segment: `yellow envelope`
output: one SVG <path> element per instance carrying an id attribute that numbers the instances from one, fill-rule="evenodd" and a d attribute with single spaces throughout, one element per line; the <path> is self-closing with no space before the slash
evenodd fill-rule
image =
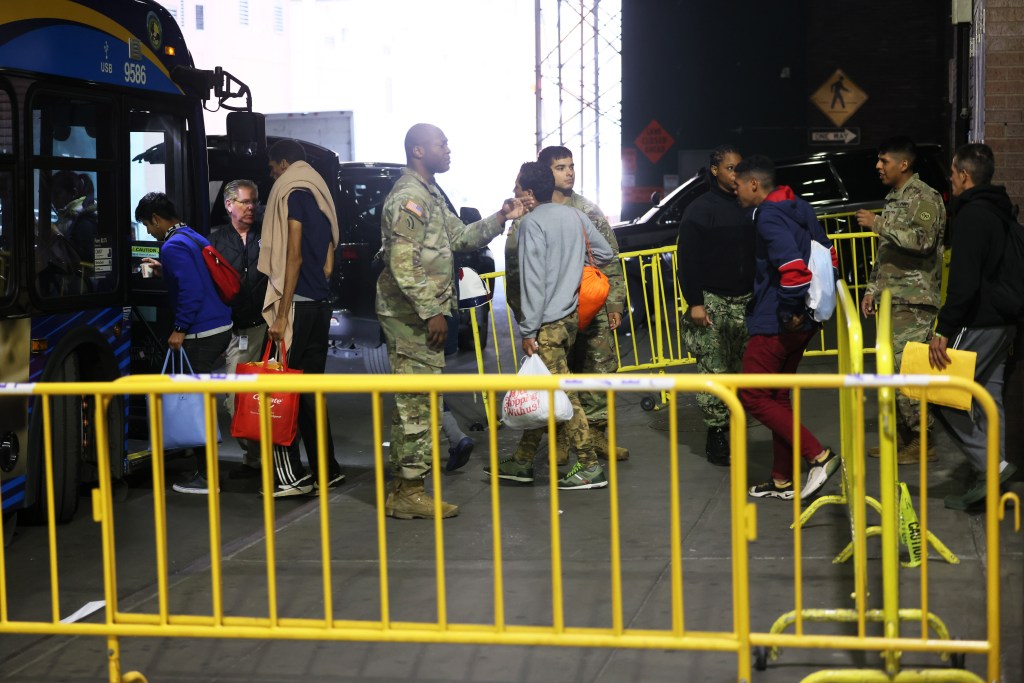
<path id="1" fill-rule="evenodd" d="M 947 354 L 952 362 L 942 371 L 932 368 L 929 363 L 929 345 L 917 342 L 908 342 L 904 348 L 899 374 L 924 374 L 940 376 L 955 376 L 970 380 L 974 379 L 977 356 L 976 352 L 947 348 Z M 970 411 L 972 403 L 972 395 L 964 390 L 952 388 L 928 388 L 921 386 L 909 386 L 898 388 L 902 393 L 909 397 L 920 400 L 926 396 L 929 402 L 961 410 Z"/>

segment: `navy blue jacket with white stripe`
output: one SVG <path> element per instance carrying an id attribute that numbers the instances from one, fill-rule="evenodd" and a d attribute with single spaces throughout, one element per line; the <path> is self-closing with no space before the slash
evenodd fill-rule
<path id="1" fill-rule="evenodd" d="M 812 238 L 830 249 L 834 267 L 837 263 L 835 248 L 827 237 L 811 206 L 786 186 L 780 186 L 771 192 L 754 212 L 756 234 L 755 247 L 755 276 L 753 297 L 747 311 L 746 324 L 750 335 L 763 334 L 776 335 L 784 331 L 783 323 L 796 314 L 804 316 L 807 312 L 805 297 L 811 279 L 811 272 L 808 267 Z M 807 315 L 802 329 L 809 330 L 818 325 Z"/>

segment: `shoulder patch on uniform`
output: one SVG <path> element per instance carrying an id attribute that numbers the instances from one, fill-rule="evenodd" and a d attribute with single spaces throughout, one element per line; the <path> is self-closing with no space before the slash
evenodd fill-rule
<path id="1" fill-rule="evenodd" d="M 402 209 L 411 213 L 417 216 L 418 218 L 423 219 L 424 215 L 424 209 L 417 203 L 411 199 L 406 201 L 402 208 Z"/>

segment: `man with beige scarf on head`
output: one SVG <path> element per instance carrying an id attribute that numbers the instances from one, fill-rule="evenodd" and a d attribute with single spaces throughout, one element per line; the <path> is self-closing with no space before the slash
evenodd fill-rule
<path id="1" fill-rule="evenodd" d="M 307 374 L 323 374 L 326 365 L 331 311 L 330 277 L 333 270 L 334 250 L 339 240 L 336 209 L 325 180 L 306 162 L 303 148 L 295 140 L 280 140 L 269 149 L 269 170 L 275 181 L 268 199 L 263 225 L 258 270 L 268 275 L 269 282 L 262 313 L 269 326 L 267 334 L 274 342 L 283 343 L 288 356 L 288 365 Z M 308 494 L 318 485 L 316 444 L 317 438 L 315 396 L 303 393 L 299 400 L 298 433 L 305 446 L 310 473 L 301 466 L 298 437 L 289 447 L 273 447 L 275 475 L 274 498 Z M 326 482 L 332 488 L 345 479 L 334 453 L 329 420 L 326 424 Z"/>

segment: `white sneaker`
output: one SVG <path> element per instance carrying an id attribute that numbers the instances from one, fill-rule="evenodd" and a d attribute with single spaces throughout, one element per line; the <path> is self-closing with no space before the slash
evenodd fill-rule
<path id="1" fill-rule="evenodd" d="M 334 488 L 344 482 L 346 475 L 340 472 L 331 478 L 330 477 L 327 483 L 327 489 Z M 319 479 L 314 477 L 313 486 L 313 492 L 319 492 Z"/>
<path id="2" fill-rule="evenodd" d="M 839 468 L 841 464 L 841 460 L 839 454 L 826 447 L 828 454 L 824 460 L 820 462 L 812 464 L 808 472 L 807 481 L 805 486 L 801 492 L 801 500 L 806 499 L 814 494 L 822 488 L 827 481 Z"/>
<path id="3" fill-rule="evenodd" d="M 273 493 L 273 498 L 278 498 L 303 495 L 309 494 L 313 489 L 312 476 L 308 474 L 293 483 L 277 483 L 274 488 Z M 261 489 L 261 496 L 263 492 Z"/>

